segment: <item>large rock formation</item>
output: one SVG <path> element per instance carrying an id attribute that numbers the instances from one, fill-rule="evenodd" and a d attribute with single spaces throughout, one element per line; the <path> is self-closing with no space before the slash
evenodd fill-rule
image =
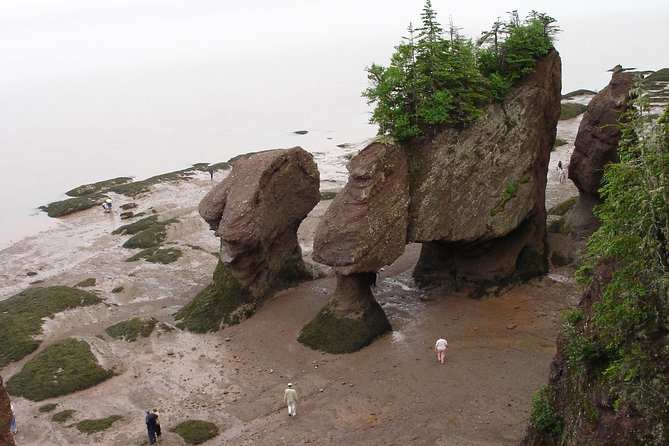
<path id="1" fill-rule="evenodd" d="M 618 71 L 613 73 L 610 83 L 591 100 L 586 111 L 583 116 L 574 144 L 574 149 L 569 166 L 569 177 L 580 191 L 597 196 L 606 164 L 618 162 L 617 148 L 621 136 L 620 125 L 621 114 L 629 108 L 630 104 L 629 93 L 634 83 L 634 74 L 622 71 Z"/>
<path id="2" fill-rule="evenodd" d="M 483 117 L 465 130 L 448 129 L 432 139 L 423 138 L 413 141 L 407 149 L 412 180 L 409 233 L 408 240 L 424 243 L 420 261 L 415 270 L 415 278 L 424 283 L 447 279 L 496 282 L 517 274 L 524 279 L 546 271 L 545 187 L 550 152 L 554 142 L 560 109 L 561 67 L 559 55 L 553 51 L 537 62 L 534 72 L 525 78 L 521 85 L 511 91 L 503 104 L 491 104 Z"/>
<path id="3" fill-rule="evenodd" d="M 380 311 L 369 288 L 379 268 L 394 261 L 402 252 L 406 242 L 422 242 L 424 248 L 414 274 L 422 284 L 446 280 L 466 280 L 481 283 L 497 283 L 514 276 L 523 279 L 547 271 L 545 189 L 549 157 L 554 141 L 560 108 L 561 70 L 559 54 L 553 51 L 537 62 L 534 72 L 510 92 L 504 104 L 490 104 L 484 116 L 464 130 L 446 129 L 435 136 L 417 138 L 402 146 L 393 146 L 376 143 L 367 147 L 351 162 L 349 182 L 329 208 L 317 231 L 313 259 L 334 266 L 338 281 L 335 295 L 318 317 L 303 329 L 300 339 L 309 346 L 337 353 L 348 330 L 369 343 L 370 335 L 379 334 L 388 328 L 382 324 L 352 331 L 351 324 L 358 324 L 373 311 Z"/>
<path id="4" fill-rule="evenodd" d="M 301 222 L 319 201 L 319 172 L 311 154 L 299 147 L 262 152 L 236 162 L 228 176 L 205 196 L 199 206 L 199 212 L 220 239 L 220 263 L 214 278 L 214 284 L 198 296 L 208 301 L 199 303 L 205 306 L 217 295 L 217 308 L 226 307 L 221 316 L 224 324 L 236 323 L 254 311 L 256 304 L 271 292 L 286 285 L 295 279 L 307 277 L 297 237 L 297 230 Z M 188 305 L 177 314 L 177 318 L 185 321 L 185 326 L 189 327 L 189 319 L 202 312 Z M 190 305 L 199 305 L 197 297 Z M 208 324 L 207 329 L 217 329 Z"/>
<path id="5" fill-rule="evenodd" d="M 13 436 L 10 430 L 11 417 L 10 400 L 4 386 L 2 377 L 0 375 L 0 446 L 14 446 L 15 444 Z"/>

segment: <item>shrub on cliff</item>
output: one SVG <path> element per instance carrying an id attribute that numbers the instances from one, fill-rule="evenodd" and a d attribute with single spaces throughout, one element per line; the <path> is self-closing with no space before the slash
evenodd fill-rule
<path id="1" fill-rule="evenodd" d="M 588 241 L 589 263 L 579 271 L 580 281 L 592 280 L 589 298 L 595 301 L 585 317 L 568 321 L 562 334 L 565 341 L 564 351 L 570 374 L 564 375 L 572 381 L 563 385 L 566 389 L 575 385 L 580 398 L 571 402 L 575 414 L 583 411 L 578 407 L 591 407 L 588 421 L 594 425 L 608 424 L 599 417 L 610 417 L 612 412 L 629 426 L 624 434 L 635 437 L 635 444 L 665 444 L 669 434 L 669 411 L 666 397 L 669 393 L 669 283 L 669 107 L 655 124 L 650 122 L 643 92 L 636 90 L 635 107 L 626 113 L 618 150 L 620 162 L 606 167 L 600 192 L 605 202 L 596 210 L 602 225 Z M 571 429 L 582 421 L 565 413 L 566 429 Z"/>
<path id="2" fill-rule="evenodd" d="M 435 126 L 465 127 L 483 114 L 483 107 L 492 100 L 502 101 L 515 82 L 531 72 L 538 58 L 548 53 L 553 45 L 553 36 L 558 30 L 552 17 L 534 11 L 522 22 L 514 10 L 508 22 L 498 22 L 475 43 L 463 37 L 455 26 L 451 24 L 446 37 L 429 0 L 427 0 L 422 13 L 422 27 L 418 28 L 415 35 L 411 23 L 408 29 L 409 35 L 396 47 L 388 68 L 374 63 L 366 69 L 371 86 L 362 93 L 369 103 L 375 105 L 371 120 L 379 125 L 379 135 L 390 135 L 400 140 L 418 135 Z"/>

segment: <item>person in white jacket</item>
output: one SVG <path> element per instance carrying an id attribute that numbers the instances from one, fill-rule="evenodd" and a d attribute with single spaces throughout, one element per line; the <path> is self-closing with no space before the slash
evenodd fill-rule
<path id="1" fill-rule="evenodd" d="M 437 360 L 442 364 L 444 364 L 445 354 L 446 349 L 448 345 L 447 341 L 443 338 L 439 338 L 436 342 L 435 347 L 434 349 L 437 355 Z"/>
<path id="2" fill-rule="evenodd" d="M 292 387 L 292 383 L 288 383 L 288 387 L 284 393 L 284 401 L 287 405 L 289 418 L 291 416 L 296 416 L 296 404 L 298 399 L 297 392 Z"/>

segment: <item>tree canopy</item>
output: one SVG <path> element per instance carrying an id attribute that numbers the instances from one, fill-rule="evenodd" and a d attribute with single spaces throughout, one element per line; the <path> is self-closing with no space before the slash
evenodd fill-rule
<path id="1" fill-rule="evenodd" d="M 506 22 L 497 21 L 476 43 L 462 36 L 452 21 L 445 32 L 439 22 L 430 0 L 426 0 L 421 16 L 422 24 L 417 30 L 409 23 L 408 34 L 396 47 L 388 66 L 373 64 L 366 69 L 370 85 L 363 93 L 369 104 L 376 104 L 370 121 L 379 125 L 379 135 L 389 135 L 401 140 L 424 133 L 441 126 L 465 127 L 482 115 L 484 106 L 493 100 L 501 102 L 515 82 L 532 71 L 537 59 L 546 54 L 553 47 L 553 38 L 558 30 L 554 19 L 545 14 L 533 11 L 522 22 L 515 10 Z"/>

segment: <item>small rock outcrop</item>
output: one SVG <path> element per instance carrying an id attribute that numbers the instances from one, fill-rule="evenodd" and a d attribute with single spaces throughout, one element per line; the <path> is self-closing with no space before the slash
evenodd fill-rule
<path id="1" fill-rule="evenodd" d="M 236 162 L 228 176 L 203 198 L 198 209 L 201 215 L 220 239 L 220 263 L 215 274 L 214 283 L 200 294 L 210 301 L 216 294 L 217 309 L 226 308 L 219 317 L 224 324 L 235 323 L 252 313 L 258 303 L 270 293 L 301 279 L 311 278 L 302 259 L 302 253 L 297 238 L 297 231 L 301 222 L 319 201 L 319 172 L 311 154 L 299 147 L 280 149 L 258 153 Z M 189 328 L 188 319 L 199 312 L 186 306 L 175 316 L 184 320 L 185 326 Z M 197 305 L 198 297 L 190 304 Z"/>
<path id="2" fill-rule="evenodd" d="M 583 116 L 574 144 L 574 149 L 569 166 L 569 177 L 580 191 L 586 193 L 597 196 L 606 164 L 618 162 L 617 148 L 622 134 L 619 127 L 621 115 L 630 107 L 629 93 L 634 83 L 634 73 L 619 71 L 614 71 L 610 83 L 591 100 L 586 111 Z"/>
<path id="3" fill-rule="evenodd" d="M 318 317 L 303 329 L 299 339 L 309 346 L 334 353 L 342 352 L 341 344 L 357 349 L 389 329 L 389 325 L 378 323 L 381 318 L 372 315 L 381 311 L 370 290 L 377 271 L 400 256 L 407 242 L 423 242 L 423 250 L 413 276 L 423 285 L 442 281 L 464 280 L 482 283 L 498 283 L 513 277 L 525 279 L 547 271 L 545 190 L 549 156 L 554 143 L 560 109 L 561 69 L 559 54 L 553 51 L 536 63 L 535 71 L 510 92 L 504 103 L 488 105 L 485 115 L 464 130 L 446 129 L 434 135 L 416 138 L 401 146 L 372 143 L 351 161 L 349 181 L 330 206 L 317 231 L 313 259 L 332 266 L 337 274 L 337 291 Z M 364 320 L 374 322 L 366 330 L 355 325 Z M 350 342 L 353 335 L 361 341 Z"/>
<path id="4" fill-rule="evenodd" d="M 0 446 L 15 446 L 13 435 L 10 430 L 11 419 L 12 415 L 10 405 L 10 399 L 5 389 L 2 377 L 0 375 Z"/>

